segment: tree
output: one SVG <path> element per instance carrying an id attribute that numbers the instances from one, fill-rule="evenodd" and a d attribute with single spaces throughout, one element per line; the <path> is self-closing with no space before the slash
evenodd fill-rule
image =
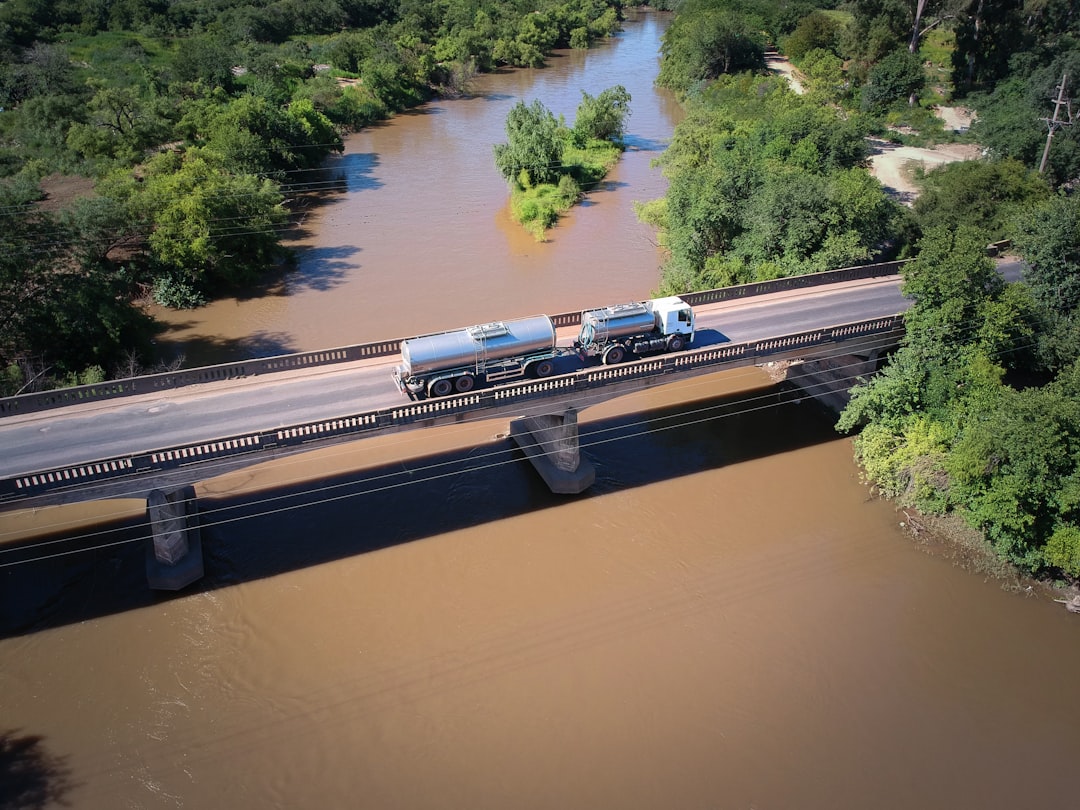
<path id="1" fill-rule="evenodd" d="M 72 123 L 65 140 L 70 148 L 87 158 L 119 159 L 132 163 L 141 159 L 146 149 L 167 139 L 172 129 L 172 123 L 167 116 L 164 99 L 143 99 L 134 87 L 109 87 L 100 88 L 88 104 L 89 121 Z"/>
<path id="2" fill-rule="evenodd" d="M 910 103 L 914 96 L 925 83 L 925 76 L 921 62 L 918 56 L 905 50 L 895 50 L 870 69 L 866 85 L 863 87 L 862 104 L 864 109 L 877 112 L 883 111 L 891 105 L 901 100 L 906 100 Z"/>
<path id="3" fill-rule="evenodd" d="M 1048 562 L 1043 550 L 1049 540 L 1080 515 L 1080 400 L 1061 383 L 1019 391 L 1003 388 L 996 407 L 982 414 L 976 429 L 966 430 L 959 439 L 947 466 L 957 495 L 967 505 L 971 521 L 986 533 L 1001 555 L 1028 571 L 1036 572 Z M 1061 567 L 1073 554 L 1066 542 L 1069 538 L 1059 536 L 1050 550 L 1050 563 Z"/>
<path id="4" fill-rule="evenodd" d="M 815 11 L 802 19 L 791 35 L 783 41 L 784 53 L 791 59 L 797 62 L 812 51 L 821 49 L 837 56 L 841 26 L 831 17 L 820 11 Z"/>
<path id="5" fill-rule="evenodd" d="M 149 238 L 153 261 L 165 274 L 189 281 L 198 288 L 208 290 L 249 282 L 270 268 L 282 255 L 277 229 L 287 218 L 276 183 L 253 175 L 233 174 L 223 168 L 211 153 L 192 148 L 183 155 L 164 154 L 147 164 L 145 181 L 139 186 L 131 184 L 116 189 L 118 193 L 128 195 L 126 202 L 133 210 L 147 210 L 152 226 Z"/>
<path id="6" fill-rule="evenodd" d="M 630 114 L 629 104 L 632 96 L 621 84 L 602 91 L 598 97 L 594 98 L 582 90 L 582 100 L 577 109 L 573 130 L 577 138 L 582 142 L 592 139 L 617 141 L 621 140 L 624 131 L 626 119 Z"/>
<path id="7" fill-rule="evenodd" d="M 180 81 L 191 82 L 202 81 L 208 86 L 222 88 L 227 91 L 231 91 L 234 85 L 234 77 L 231 69 L 240 62 L 240 54 L 223 37 L 205 34 L 181 38 L 178 51 L 173 61 L 173 69 Z"/>
<path id="8" fill-rule="evenodd" d="M 1080 305 L 1080 202 L 1075 197 L 1057 196 L 1038 205 L 1029 207 L 1017 216 L 1013 228 L 1013 243 L 1028 264 L 1024 274 L 1025 280 L 1031 288 L 1034 298 L 1049 311 L 1068 316 L 1075 312 Z"/>
<path id="9" fill-rule="evenodd" d="M 982 229 L 987 242 L 1006 238 L 1007 223 L 1014 209 L 1021 205 L 1045 199 L 1049 192 L 1048 187 L 1035 173 L 1016 160 L 969 160 L 949 163 L 927 171 L 916 171 L 916 181 L 920 188 L 920 194 L 913 207 L 919 223 L 926 230 L 938 225 L 954 228 L 965 225 Z"/>
<path id="10" fill-rule="evenodd" d="M 1053 111 L 1052 100 L 1064 72 L 1068 74 L 1071 88 L 1073 76 L 1080 77 L 1080 50 L 1070 50 L 1053 59 L 1048 65 L 1018 71 L 995 87 L 989 95 L 980 95 L 973 98 L 978 110 L 978 116 L 972 126 L 972 135 L 996 157 L 1012 157 L 1032 168 L 1038 168 L 1046 141 L 1047 128 L 1040 118 L 1049 118 Z M 1060 129 L 1055 136 L 1044 176 L 1052 185 L 1059 186 L 1074 179 L 1080 172 L 1080 127 L 1073 126 Z M 1016 60 L 1026 64 L 1027 60 Z"/>
<path id="11" fill-rule="evenodd" d="M 656 83 L 684 93 L 697 83 L 712 80 L 724 74 L 764 68 L 764 44 L 760 21 L 732 10 L 699 4 L 686 6 L 675 19 L 663 36 L 661 68 Z"/>
<path id="12" fill-rule="evenodd" d="M 527 184 L 552 183 L 557 182 L 565 141 L 560 134 L 560 125 L 553 115 L 538 99 L 529 105 L 519 101 L 508 114 L 505 127 L 509 143 L 494 145 L 495 163 L 502 175 L 509 181 L 518 182 L 523 176 Z"/>

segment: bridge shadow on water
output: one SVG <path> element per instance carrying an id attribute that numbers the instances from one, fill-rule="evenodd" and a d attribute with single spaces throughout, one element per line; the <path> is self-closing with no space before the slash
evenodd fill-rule
<path id="1" fill-rule="evenodd" d="M 521 451 L 506 437 L 476 447 L 437 453 L 292 483 L 242 496 L 203 497 L 199 499 L 205 578 L 177 594 L 150 591 L 146 584 L 145 562 L 149 528 L 144 518 L 97 526 L 76 537 L 35 538 L 32 546 L 18 551 L 28 561 L 0 569 L 0 636 L 20 635 L 219 589 L 544 509 L 559 508 L 568 497 L 550 494 Z M 585 410 L 580 423 L 582 451 L 597 468 L 597 479 L 591 490 L 575 498 L 598 499 L 606 495 L 836 440 L 835 416 L 785 383 L 613 417 L 591 419 Z M 493 432 L 506 424 L 492 420 Z"/>

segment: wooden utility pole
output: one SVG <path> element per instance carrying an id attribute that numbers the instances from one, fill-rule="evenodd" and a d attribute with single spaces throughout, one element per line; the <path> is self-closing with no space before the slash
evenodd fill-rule
<path id="1" fill-rule="evenodd" d="M 1048 134 L 1039 169 L 1040 175 L 1044 172 L 1048 159 L 1052 139 L 1057 129 L 1063 126 L 1073 124 L 1070 101 L 1065 96 L 1067 73 L 1063 73 L 1061 84 L 1057 88 L 1058 93 L 1055 102 L 1054 112 L 1052 118 L 1041 118 L 1048 124 Z M 1059 114 L 1062 106 L 1066 106 L 1067 120 L 1059 120 Z"/>

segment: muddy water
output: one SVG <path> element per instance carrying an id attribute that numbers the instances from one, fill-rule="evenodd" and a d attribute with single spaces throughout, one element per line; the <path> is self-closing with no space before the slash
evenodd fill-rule
<path id="1" fill-rule="evenodd" d="M 583 413 L 584 442 L 600 474 L 592 493 L 576 500 L 552 497 L 502 438 L 503 423 L 426 431 L 423 440 L 366 442 L 203 484 L 207 578 L 196 591 L 173 598 L 152 598 L 142 586 L 143 562 L 140 525 L 116 526 L 100 537 L 120 546 L 3 571 L 4 640 L 0 641 L 1 740 L 7 749 L 27 740 L 16 762 L 73 807 L 375 807 L 379 808 L 724 807 L 861 808 L 1070 806 L 1079 718 L 1077 620 L 1044 598 L 1014 595 L 917 548 L 902 534 L 891 506 L 868 499 L 851 462 L 850 443 L 833 438 L 829 419 L 810 402 L 781 404 L 761 374 L 744 370 L 667 388 Z"/>
<path id="2" fill-rule="evenodd" d="M 253 807 L 488 808 L 895 808 L 1072 806 L 1080 720 L 1078 620 L 1043 597 L 1012 594 L 914 546 L 903 534 L 890 505 L 866 498 L 846 440 L 836 439 L 828 416 L 810 402 L 783 402 L 760 371 L 742 370 L 662 388 L 582 412 L 584 450 L 599 470 L 592 492 L 570 500 L 549 495 L 494 421 L 373 440 L 279 462 L 200 484 L 207 576 L 198 587 L 171 598 L 146 591 L 143 524 L 132 518 L 80 528 L 97 552 L 63 556 L 65 542 L 39 546 L 40 562 L 0 567 L 0 807 L 155 808 Z M 333 205 L 320 221 L 327 240 L 352 226 L 333 222 Z M 81 516 L 67 511 L 37 517 L 54 525 Z M 276 299 L 283 312 L 305 300 L 305 293 Z M 266 301 L 234 304 L 251 316 Z M 326 283 L 329 301 L 350 283 Z M 520 251 L 559 249 L 516 242 Z M 206 345 L 234 346 L 219 334 Z"/>
<path id="3" fill-rule="evenodd" d="M 659 170 L 651 166 L 671 135 L 681 110 L 670 94 L 653 86 L 665 16 L 646 12 L 633 18 L 618 37 L 589 51 L 560 51 L 544 69 L 511 71 L 477 78 L 470 98 L 438 101 L 347 138 L 345 154 L 330 162 L 329 173 L 342 179 L 347 190 L 308 208 L 300 233 L 291 243 L 298 255 L 298 269 L 267 289 L 191 311 L 154 313 L 171 327 L 161 340 L 168 351 L 185 353 L 189 363 L 202 364 L 398 337 L 496 319 L 565 311 L 647 297 L 658 283 L 660 258 L 653 230 L 637 221 L 633 204 L 662 197 L 667 186 Z M 505 119 L 515 103 L 537 101 L 572 124 L 584 90 L 592 96 L 621 83 L 631 94 L 625 153 L 617 168 L 540 243 L 509 218 L 509 189 L 493 164 L 493 145 L 506 140 Z"/>

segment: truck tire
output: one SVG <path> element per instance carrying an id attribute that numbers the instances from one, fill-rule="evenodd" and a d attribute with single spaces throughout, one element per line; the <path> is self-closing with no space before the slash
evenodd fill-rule
<path id="1" fill-rule="evenodd" d="M 543 360 L 533 364 L 533 373 L 536 378 L 544 378 L 550 376 L 554 370 L 554 363 L 549 360 Z"/>
<path id="2" fill-rule="evenodd" d="M 462 393 L 466 393 L 470 391 L 475 387 L 476 381 L 475 377 L 469 373 L 454 379 L 454 386 L 457 392 Z"/>
<path id="3" fill-rule="evenodd" d="M 608 365 L 614 365 L 619 363 L 625 358 L 625 351 L 622 346 L 616 345 L 612 345 L 603 352 L 602 359 L 603 364 Z"/>
<path id="4" fill-rule="evenodd" d="M 674 334 L 669 337 L 667 341 L 666 348 L 667 352 L 677 352 L 682 350 L 685 346 L 685 340 L 682 335 Z"/>
<path id="5" fill-rule="evenodd" d="M 446 396 L 453 392 L 454 388 L 453 384 L 450 379 L 443 378 L 435 381 L 430 384 L 428 388 L 429 397 L 441 397 Z"/>

